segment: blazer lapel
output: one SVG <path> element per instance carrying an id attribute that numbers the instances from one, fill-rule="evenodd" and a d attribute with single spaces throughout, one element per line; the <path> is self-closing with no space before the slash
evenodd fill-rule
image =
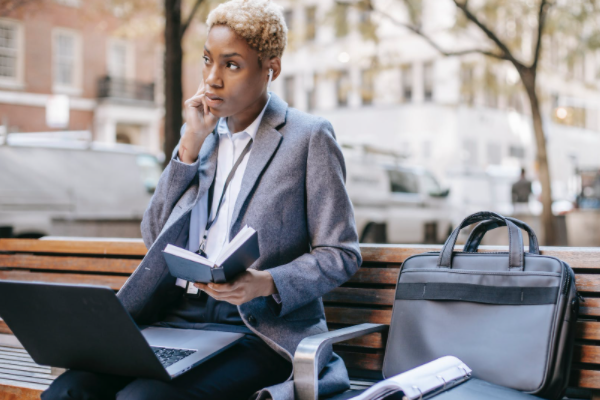
<path id="1" fill-rule="evenodd" d="M 230 240 L 236 235 L 240 228 L 240 214 L 243 206 L 258 180 L 260 176 L 277 149 L 282 138 L 282 134 L 277 130 L 286 123 L 287 103 L 279 98 L 276 94 L 271 93 L 271 98 L 268 105 L 256 135 L 242 181 L 241 187 L 234 208 L 229 235 Z"/>

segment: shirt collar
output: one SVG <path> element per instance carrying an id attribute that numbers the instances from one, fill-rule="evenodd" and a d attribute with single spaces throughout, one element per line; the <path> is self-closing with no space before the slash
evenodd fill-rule
<path id="1" fill-rule="evenodd" d="M 268 95 L 268 99 L 264 107 L 261 112 L 255 120 L 245 129 L 243 131 L 234 133 L 235 134 L 245 132 L 254 140 L 261 122 L 263 116 L 265 112 L 271 98 L 270 92 Z M 219 134 L 223 134 L 228 135 L 230 132 L 225 118 L 221 117 L 219 121 L 217 130 Z"/>

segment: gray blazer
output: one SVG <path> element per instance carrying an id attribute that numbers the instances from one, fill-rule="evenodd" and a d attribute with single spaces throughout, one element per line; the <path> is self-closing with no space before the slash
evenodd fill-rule
<path id="1" fill-rule="evenodd" d="M 291 108 L 273 92 L 271 97 L 256 136 L 233 213 L 230 237 L 235 236 L 246 223 L 258 231 L 261 257 L 251 267 L 270 271 L 282 299 L 279 306 L 271 296 L 257 298 L 238 307 L 243 322 L 280 355 L 291 360 L 299 342 L 305 337 L 328 331 L 321 296 L 348 280 L 358 269 L 362 261 L 360 253 L 352 206 L 345 187 L 345 164 L 331 125 L 327 120 Z M 194 164 L 190 165 L 172 160 L 163 173 L 141 223 L 142 236 L 149 251 L 117 295 L 136 321 L 143 324 L 159 321 L 166 309 L 182 292 L 169 272 L 161 252 L 167 244 L 187 246 L 191 209 L 206 192 L 214 179 L 218 145 L 217 133 L 212 133 L 206 139 Z M 348 375 L 341 359 L 330 351 L 325 353 L 319 365 L 325 369 L 319 382 L 319 392 L 324 395 L 349 387 Z M 272 396 L 274 400 L 294 398 L 292 380 L 260 391 L 257 398 Z"/>

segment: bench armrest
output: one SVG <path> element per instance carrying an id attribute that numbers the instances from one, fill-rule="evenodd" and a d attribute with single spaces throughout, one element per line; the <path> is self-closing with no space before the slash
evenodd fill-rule
<path id="1" fill-rule="evenodd" d="M 294 385 L 296 398 L 299 400 L 318 400 L 318 376 L 317 363 L 321 350 L 328 345 L 339 342 L 358 337 L 374 332 L 383 331 L 388 325 L 379 324 L 365 323 L 307 337 L 300 342 L 294 356 Z"/>

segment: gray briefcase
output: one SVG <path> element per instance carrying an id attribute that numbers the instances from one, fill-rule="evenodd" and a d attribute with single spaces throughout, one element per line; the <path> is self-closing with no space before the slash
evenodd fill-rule
<path id="1" fill-rule="evenodd" d="M 382 372 L 387 378 L 446 355 L 456 356 L 472 368 L 474 377 L 500 385 L 549 399 L 560 399 L 567 386 L 573 349 L 574 331 L 579 305 L 579 298 L 575 287 L 574 274 L 569 265 L 556 258 L 540 255 L 535 233 L 525 223 L 490 212 L 480 212 L 467 217 L 449 237 L 441 251 L 412 256 L 404 262 L 398 280 L 392 318 Z M 485 231 L 507 225 L 509 233 L 509 252 L 478 253 L 477 248 Z M 453 251 L 460 229 L 480 221 L 484 221 L 473 230 L 462 253 Z M 525 254 L 520 227 L 529 233 L 529 252 Z"/>

